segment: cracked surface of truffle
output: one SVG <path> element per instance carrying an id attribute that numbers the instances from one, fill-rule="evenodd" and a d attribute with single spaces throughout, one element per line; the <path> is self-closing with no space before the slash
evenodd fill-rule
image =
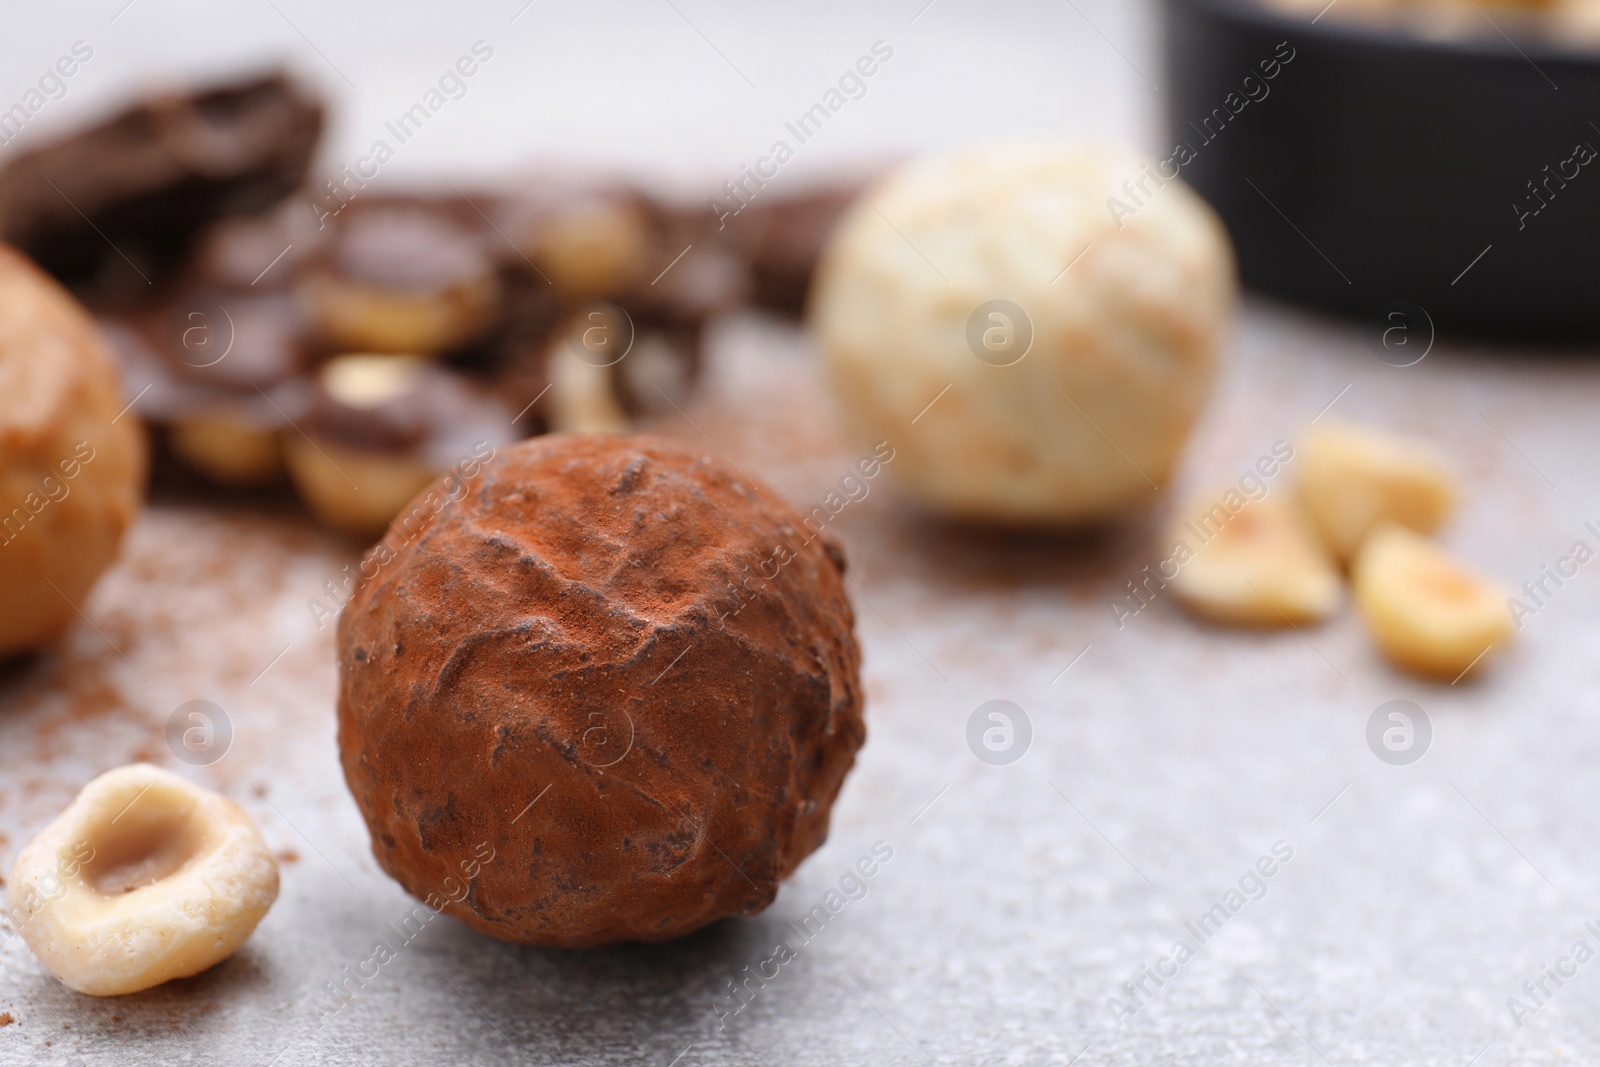
<path id="1" fill-rule="evenodd" d="M 865 737 L 857 650 L 838 546 L 811 534 L 777 495 L 685 445 L 654 437 L 556 434 L 526 441 L 431 491 L 454 496 L 420 532 L 397 525 L 373 551 L 339 625 L 339 744 L 346 778 L 371 830 L 375 857 L 409 892 L 482 932 L 504 940 L 568 947 L 669 939 L 727 915 L 758 913 L 774 900 L 777 884 L 826 838 L 831 807 Z"/>

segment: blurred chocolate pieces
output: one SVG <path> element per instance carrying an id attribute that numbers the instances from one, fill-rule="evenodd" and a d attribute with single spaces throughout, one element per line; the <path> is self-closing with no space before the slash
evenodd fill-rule
<path id="1" fill-rule="evenodd" d="M 142 99 L 106 121 L 21 155 L 0 171 L 0 239 L 15 244 L 71 288 L 94 312 L 123 368 L 124 390 L 154 434 L 157 482 L 184 493 L 288 486 L 325 525 L 372 537 L 419 488 L 479 451 L 552 430 L 627 430 L 639 417 L 685 404 L 701 370 L 706 327 L 717 317 L 749 306 L 799 316 L 822 248 L 854 190 L 811 186 L 786 199 L 772 193 L 728 219 L 696 200 L 675 199 L 627 180 L 592 173 L 548 172 L 498 186 L 397 194 L 359 186 L 330 211 L 310 171 L 323 124 L 323 104 L 281 72 L 186 94 L 173 92 Z"/>
<path id="2" fill-rule="evenodd" d="M 796 318 L 803 316 L 812 278 L 828 239 L 857 194 L 849 185 L 827 185 L 789 197 L 754 201 L 725 223 L 729 238 L 748 263 L 753 290 L 752 299 L 757 306 Z"/>
<path id="3" fill-rule="evenodd" d="M 88 286 L 107 299 L 128 298 L 157 283 L 184 258 L 196 233 L 218 218 L 264 212 L 304 184 L 323 125 L 323 105 L 280 72 L 191 94 L 167 93 L 145 98 L 100 124 L 21 155 L 0 170 L 0 239 L 21 250 L 70 287 Z"/>

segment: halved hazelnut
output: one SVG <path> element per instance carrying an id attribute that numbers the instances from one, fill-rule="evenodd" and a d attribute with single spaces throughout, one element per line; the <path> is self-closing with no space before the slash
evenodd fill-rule
<path id="1" fill-rule="evenodd" d="M 604 306 L 574 317 L 548 349 L 547 370 L 551 386 L 547 409 L 551 430 L 558 432 L 627 432 L 632 426 L 618 396 L 617 363 L 627 356 L 634 341 L 631 322 L 619 309 Z M 625 342 L 626 346 L 619 353 L 615 347 Z M 591 339 L 598 336 L 605 339 L 598 343 Z"/>
<path id="2" fill-rule="evenodd" d="M 246 487 L 268 484 L 278 479 L 283 473 L 278 427 L 258 425 L 234 412 L 218 410 L 175 420 L 169 427 L 167 441 L 173 453 L 186 464 L 224 485 Z"/>
<path id="3" fill-rule="evenodd" d="M 633 284 L 654 247 L 649 218 L 638 204 L 621 198 L 587 197 L 563 205 L 536 221 L 527 244 L 530 258 L 539 265 L 555 286 L 571 299 L 580 300 L 617 295 Z"/>
<path id="4" fill-rule="evenodd" d="M 283 438 L 285 458 L 293 483 L 310 510 L 327 525 L 358 536 L 376 536 L 436 477 L 508 442 L 513 433 L 513 415 L 497 399 L 459 373 L 420 357 L 349 353 L 327 363 L 316 378 L 304 420 Z"/>
<path id="5" fill-rule="evenodd" d="M 1395 664 L 1422 674 L 1452 680 L 1481 664 L 1489 650 L 1506 643 L 1514 629 L 1505 596 L 1488 582 L 1466 569 L 1433 542 L 1397 524 L 1381 527 L 1368 537 L 1353 568 L 1354 595 L 1359 611 L 1380 648 Z"/>
<path id="6" fill-rule="evenodd" d="M 248 938 L 276 898 L 279 884 L 277 864 L 250 816 L 235 803 L 154 766 L 134 763 L 96 777 L 19 855 L 8 880 L 8 905 L 13 924 L 38 959 L 68 987 L 83 993 L 105 997 L 130 993 L 201 972 L 231 955 Z"/>
<path id="7" fill-rule="evenodd" d="M 474 237 L 441 214 L 418 209 L 384 208 L 358 214 L 339 229 L 324 262 L 309 270 L 301 286 L 317 337 L 335 350 L 433 355 L 472 341 L 491 327 L 500 301 L 500 286 L 491 261 Z"/>
<path id="8" fill-rule="evenodd" d="M 1172 544 L 1194 545 L 1191 557 L 1181 563 L 1172 583 L 1176 598 L 1193 613 L 1214 621 L 1245 626 L 1280 626 L 1319 622 L 1336 610 L 1342 598 L 1339 573 L 1297 510 L 1290 504 L 1271 498 L 1247 503 L 1218 524 L 1201 508 L 1188 509 L 1184 515 L 1200 515 L 1172 529 Z"/>
<path id="9" fill-rule="evenodd" d="M 1330 423 L 1309 430 L 1299 445 L 1297 487 L 1300 502 L 1332 553 L 1344 563 L 1355 558 L 1365 537 L 1383 523 L 1396 523 L 1424 534 L 1435 532 L 1453 510 L 1458 496 L 1456 480 L 1445 461 L 1430 446 L 1361 426 Z"/>
<path id="10" fill-rule="evenodd" d="M 310 510 L 329 526 L 361 537 L 380 534 L 396 514 L 439 473 L 434 465 L 412 454 L 412 448 L 426 431 L 412 413 L 385 410 L 404 402 L 422 387 L 426 363 L 417 357 L 355 354 L 338 357 L 324 366 L 317 380 L 323 397 L 335 410 L 328 414 L 329 427 L 366 440 L 356 443 L 336 440 L 332 434 L 319 432 L 315 422 L 308 428 L 315 438 L 292 432 L 283 437 L 284 457 L 295 487 Z"/>
<path id="11" fill-rule="evenodd" d="M 409 501 L 439 474 L 432 466 L 407 456 L 378 453 L 345 447 L 329 441 L 315 443 L 297 435 L 284 437 L 285 458 L 296 489 L 309 509 L 327 526 L 360 537 L 378 536 Z"/>

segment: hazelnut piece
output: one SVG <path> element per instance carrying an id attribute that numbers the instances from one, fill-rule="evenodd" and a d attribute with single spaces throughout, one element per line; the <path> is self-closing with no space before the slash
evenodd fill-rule
<path id="1" fill-rule="evenodd" d="M 1396 523 L 1426 535 L 1437 530 L 1453 509 L 1458 495 L 1456 479 L 1443 459 L 1427 445 L 1365 427 L 1330 422 L 1310 429 L 1299 445 L 1297 491 L 1301 504 L 1330 549 L 1343 563 L 1354 559 L 1368 533 L 1384 523 Z"/>
<path id="2" fill-rule="evenodd" d="M 559 290 L 571 299 L 582 300 L 617 294 L 634 283 L 653 247 L 650 221 L 640 205 L 621 195 L 577 197 L 556 207 L 537 220 L 527 241 L 529 254 Z"/>
<path id="3" fill-rule="evenodd" d="M 1194 517 L 1173 531 L 1171 543 L 1188 545 L 1197 541 L 1196 533 L 1207 535 L 1173 578 L 1174 591 L 1179 601 L 1196 615 L 1220 622 L 1246 626 L 1290 626 L 1323 621 L 1342 601 L 1341 576 L 1308 526 L 1293 505 L 1274 499 L 1260 499 L 1230 513 L 1222 506 L 1199 505 L 1185 512 Z"/>
<path id="4" fill-rule="evenodd" d="M 276 899 L 279 883 L 277 865 L 250 816 L 234 802 L 151 765 L 136 764 L 109 771 L 88 783 L 70 805 L 22 850 L 9 876 L 7 901 L 13 924 L 38 959 L 68 987 L 93 996 L 128 994 L 201 972 L 232 954 L 248 937 Z"/>
<path id="5" fill-rule="evenodd" d="M 500 302 L 500 288 L 493 263 L 473 234 L 454 224 L 445 214 L 416 207 L 384 207 L 357 213 L 335 233 L 324 261 L 310 270 L 301 285 L 317 336 L 333 350 L 434 355 L 473 341 L 491 327 Z"/>
<path id="6" fill-rule="evenodd" d="M 1379 647 L 1393 663 L 1418 673 L 1450 681 L 1481 666 L 1490 650 L 1508 641 L 1514 627 L 1504 594 L 1456 561 L 1435 543 L 1402 526 L 1390 524 L 1367 536 L 1353 569 L 1354 596 L 1358 609 Z"/>
<path id="7" fill-rule="evenodd" d="M 489 447 L 503 443 L 511 434 L 512 416 L 458 373 L 416 356 L 349 354 L 330 361 L 320 370 L 301 429 L 283 434 L 284 456 L 294 485 L 309 509 L 328 526 L 358 536 L 375 537 L 432 478 Z"/>
<path id="8" fill-rule="evenodd" d="M 210 411 L 174 421 L 168 431 L 168 444 L 174 454 L 190 466 L 223 485 L 249 487 L 270 484 L 281 476 L 283 470 L 277 429 L 256 426 L 229 409 Z"/>

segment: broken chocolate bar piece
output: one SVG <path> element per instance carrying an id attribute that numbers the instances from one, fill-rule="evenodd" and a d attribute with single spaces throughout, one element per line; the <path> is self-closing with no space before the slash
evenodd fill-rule
<path id="1" fill-rule="evenodd" d="M 99 324 L 123 368 L 125 392 L 138 395 L 143 417 L 166 430 L 168 450 L 186 465 L 222 485 L 245 487 L 275 482 L 282 473 L 277 438 L 296 416 L 296 397 L 290 385 L 307 366 L 306 351 L 300 340 L 302 318 L 292 294 L 195 286 L 181 291 L 161 307 L 143 315 L 101 320 Z"/>
<path id="2" fill-rule="evenodd" d="M 108 299 L 147 291 L 183 259 L 197 231 L 220 217 L 263 212 L 303 184 L 323 123 L 322 105 L 282 72 L 187 94 L 166 94 L 144 99 L 97 126 L 21 155 L 0 170 L 0 238 L 19 248 L 59 279 Z"/>
<path id="3" fill-rule="evenodd" d="M 267 215 L 223 218 L 199 234 L 182 274 L 193 285 L 221 287 L 236 290 L 281 291 L 288 288 L 317 253 L 325 236 L 301 204 L 291 201 Z"/>
<path id="4" fill-rule="evenodd" d="M 725 223 L 732 242 L 747 259 L 753 287 L 753 302 L 758 306 L 797 318 L 803 315 L 813 273 L 828 239 L 857 193 L 849 185 L 837 187 L 829 186 L 787 198 L 754 202 Z"/>

